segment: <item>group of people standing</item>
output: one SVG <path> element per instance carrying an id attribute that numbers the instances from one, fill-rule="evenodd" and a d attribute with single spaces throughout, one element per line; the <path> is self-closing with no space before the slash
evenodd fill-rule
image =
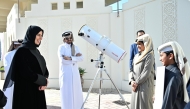
<path id="1" fill-rule="evenodd" d="M 25 37 L 23 41 L 13 41 L 8 53 L 5 55 L 4 62 L 6 77 L 5 82 L 3 88 L 8 99 L 7 103 L 4 108 L 7 109 L 47 109 L 45 95 L 44 91 L 48 84 L 48 80 L 49 74 L 44 57 L 40 53 L 37 47 L 39 47 L 44 33 L 43 29 L 37 26 L 29 26 L 26 33 Z M 155 70 L 155 61 L 153 43 L 151 37 L 142 30 L 137 32 L 137 38 L 134 44 L 131 45 L 130 54 L 130 72 L 132 72 L 132 75 L 130 83 L 132 87 L 131 109 L 153 109 L 153 105 Z M 165 71 L 164 92 L 163 100 L 162 109 L 189 109 L 189 104 L 188 106 L 189 98 L 188 93 L 190 93 L 190 87 L 188 90 L 187 88 L 190 82 L 189 80 L 190 74 L 189 65 L 186 58 L 182 48 L 177 42 L 172 41 L 162 45 L 158 47 L 158 51 L 160 56 L 160 60 L 165 67 Z M 81 85 L 77 62 L 83 61 L 83 56 L 78 47 L 73 44 L 74 39 L 72 31 L 67 31 L 62 34 L 64 44 L 63 42 L 58 48 L 59 70 L 59 81 L 61 96 L 61 109 L 80 109 L 82 105 L 83 101 L 82 89 Z"/>
<path id="2" fill-rule="evenodd" d="M 132 87 L 131 108 L 132 109 L 153 109 L 154 95 L 154 90 L 155 68 L 155 59 L 154 54 L 153 43 L 151 37 L 142 30 L 137 31 L 137 38 L 135 42 L 131 45 L 130 52 L 130 59 L 129 63 L 130 71 L 132 74 L 131 78 L 130 83 Z M 190 77 L 190 68 L 182 48 L 178 43 L 174 41 L 171 41 L 166 43 L 159 46 L 158 48 L 158 52 L 160 56 L 160 60 L 165 68 L 164 87 L 163 94 L 164 92 L 163 99 L 162 108 L 160 109 L 190 109 L 189 98 L 190 94 L 188 95 L 190 89 L 187 89 L 190 87 L 189 83 L 190 83 L 189 79 Z"/>
<path id="3" fill-rule="evenodd" d="M 41 55 L 39 50 L 37 49 L 40 45 L 43 37 L 44 31 L 38 26 L 29 26 L 26 33 L 25 37 L 23 41 L 13 41 L 10 48 L 8 53 L 5 55 L 4 60 L 5 71 L 6 77 L 3 88 L 5 96 L 8 98 L 4 109 L 47 109 L 46 100 L 44 91 L 48 84 L 48 80 L 49 74 L 44 57 Z M 77 46 L 73 44 L 74 39 L 73 35 L 71 31 L 67 31 L 62 34 L 63 40 L 64 43 L 60 45 L 58 49 L 59 67 L 59 81 L 61 96 L 61 109 L 79 109 L 80 106 L 82 106 L 83 100 L 82 89 L 80 81 L 80 77 L 77 62 L 84 60 L 82 54 Z"/>

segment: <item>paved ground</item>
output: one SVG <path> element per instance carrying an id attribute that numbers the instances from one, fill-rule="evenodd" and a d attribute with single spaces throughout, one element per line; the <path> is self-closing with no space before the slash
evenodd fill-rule
<path id="1" fill-rule="evenodd" d="M 102 89 L 101 102 L 100 107 L 101 105 L 100 109 L 128 109 L 122 100 L 121 100 L 119 95 L 115 89 Z M 45 91 L 46 95 L 47 109 L 61 109 L 60 92 L 60 90 L 54 89 L 46 89 Z M 91 93 L 90 93 L 86 103 L 84 105 L 84 109 L 98 109 L 99 95 L 99 89 L 92 89 Z M 120 91 L 125 100 L 128 104 L 130 102 L 131 94 L 125 91 Z M 88 89 L 83 89 L 83 95 L 84 99 L 85 99 L 87 95 Z M 5 80 L 0 80 L 0 88 L 2 89 L 4 81 Z M 130 108 L 130 103 L 129 106 Z M 80 109 L 80 107 L 78 108 Z"/>
<path id="2" fill-rule="evenodd" d="M 121 100 L 119 95 L 115 89 L 102 89 L 101 102 L 100 108 L 103 109 L 127 109 L 126 105 L 123 104 L 125 103 Z M 47 89 L 46 92 L 46 99 L 48 107 L 48 109 L 61 109 L 60 94 L 59 90 L 51 89 Z M 89 96 L 87 101 L 84 106 L 84 109 L 98 109 L 99 95 L 99 89 L 93 89 Z M 126 102 L 129 103 L 131 95 L 131 94 L 125 91 L 121 91 L 122 94 Z M 87 93 L 88 89 L 83 89 L 83 94 L 85 100 Z M 130 104 L 129 105 L 130 107 Z"/>

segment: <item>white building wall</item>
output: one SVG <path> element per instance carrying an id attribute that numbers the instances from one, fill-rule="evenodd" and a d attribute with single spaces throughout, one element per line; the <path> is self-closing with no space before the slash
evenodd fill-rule
<path id="1" fill-rule="evenodd" d="M 190 32 L 190 11 L 186 11 L 189 10 L 190 10 L 190 1 L 188 0 L 181 0 L 183 1 L 178 2 L 180 1 L 177 1 L 177 28 L 178 26 L 177 31 L 177 37 L 178 35 L 177 39 L 179 40 L 177 40 L 182 47 L 187 57 L 187 61 L 188 59 L 190 64 L 190 52 L 189 48 L 188 44 L 189 46 Z"/>
<path id="2" fill-rule="evenodd" d="M 124 48 L 124 37 L 123 32 L 124 34 L 123 21 L 123 13 L 120 13 L 118 18 L 117 16 L 117 13 L 115 12 L 116 13 L 111 13 L 110 16 L 111 21 L 110 22 L 110 37 L 113 42 L 117 45 L 122 48 Z M 124 72 L 125 72 L 124 69 L 126 67 L 125 65 L 125 61 L 121 61 L 120 63 L 116 63 L 115 61 L 111 60 L 110 67 L 111 76 L 113 80 L 117 87 L 121 88 L 121 83 L 124 78 L 123 75 L 125 75 Z M 112 87 L 113 88 L 114 88 L 113 84 Z M 127 57 L 126 55 L 125 59 Z M 128 54 L 128 51 L 127 52 Z"/>
<path id="3" fill-rule="evenodd" d="M 8 16 L 7 17 L 7 25 L 6 32 L 7 30 L 7 35 L 6 36 L 8 37 L 5 37 L 7 41 L 6 46 L 6 52 L 8 50 L 10 45 L 11 45 L 12 41 L 16 39 L 17 38 L 16 33 L 16 24 L 18 16 L 18 10 L 17 12 L 18 6 L 17 4 L 14 4 Z"/>
<path id="4" fill-rule="evenodd" d="M 7 49 L 6 44 L 7 46 L 7 38 L 6 40 L 7 34 L 6 32 L 2 32 L 4 33 L 0 33 L 1 47 L 1 60 L 0 61 L 2 61 L 0 66 L 3 66 L 3 61 L 4 55 L 7 51 L 6 47 Z"/>
<path id="5" fill-rule="evenodd" d="M 24 38 L 27 29 L 29 25 L 37 25 L 43 28 L 45 32 L 44 37 L 41 44 L 39 48 L 41 52 L 44 56 L 46 60 L 50 75 L 49 81 L 49 87 L 59 88 L 58 79 L 58 66 L 57 49 L 60 44 L 62 44 L 62 39 L 61 35 L 63 31 L 69 30 L 73 31 L 75 40 L 74 42 L 80 49 L 85 57 L 84 61 L 79 63 L 79 66 L 85 68 L 88 73 L 85 74 L 83 78 L 85 78 L 84 87 L 88 89 L 96 73 L 95 62 L 90 62 L 90 59 L 98 59 L 98 50 L 86 41 L 79 37 L 77 34 L 79 30 L 82 25 L 86 24 L 100 34 L 108 36 L 115 44 L 127 51 L 127 54 L 123 61 L 119 63 L 116 62 L 109 57 L 105 55 L 105 64 L 107 72 L 111 75 L 111 77 L 118 88 L 123 90 L 132 91 L 128 83 L 129 59 L 129 53 L 130 45 L 135 41 L 136 35 L 136 31 L 142 29 L 152 37 L 154 44 L 156 63 L 157 67 L 161 65 L 159 61 L 159 56 L 157 52 L 157 47 L 163 43 L 171 40 L 175 40 L 179 42 L 183 47 L 188 59 L 189 59 L 190 53 L 185 43 L 188 43 L 188 40 L 183 39 L 188 39 L 190 27 L 190 11 L 186 11 L 190 9 L 190 2 L 187 0 L 145 0 L 141 1 L 137 0 L 130 0 L 123 5 L 123 9 L 120 13 L 120 17 L 117 17 L 117 13 L 113 13 L 110 7 L 105 7 L 104 0 L 83 0 L 83 9 L 76 9 L 76 0 L 38 0 L 38 4 L 33 4 L 31 7 L 31 11 L 25 12 L 25 18 L 21 18 L 21 23 L 16 22 L 15 26 L 16 30 L 15 32 L 9 29 L 7 29 L 7 33 L 13 32 L 17 38 Z M 103 84 L 103 88 L 114 88 L 110 80 L 104 80 Z M 71 6 L 69 7 L 72 9 L 63 9 L 63 2 L 70 2 Z M 51 10 L 51 3 L 58 3 L 58 10 Z M 99 81 L 97 81 L 94 86 L 95 88 L 99 88 Z M 108 79 L 107 75 L 103 72 L 103 78 Z M 167 24 L 172 21 L 170 25 Z M 172 29 L 176 31 L 177 32 L 173 32 Z M 8 24 L 7 28 L 9 28 L 10 28 Z"/>

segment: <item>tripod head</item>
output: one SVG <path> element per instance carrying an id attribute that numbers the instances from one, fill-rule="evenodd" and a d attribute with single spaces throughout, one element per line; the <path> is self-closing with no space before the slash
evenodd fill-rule
<path id="1" fill-rule="evenodd" d="M 106 67 L 102 65 L 104 65 L 104 60 L 103 62 L 104 57 L 103 56 L 103 52 L 101 50 L 99 53 L 99 58 L 97 60 L 91 59 L 91 63 L 92 62 L 96 61 L 95 67 L 97 68 L 101 68 Z"/>

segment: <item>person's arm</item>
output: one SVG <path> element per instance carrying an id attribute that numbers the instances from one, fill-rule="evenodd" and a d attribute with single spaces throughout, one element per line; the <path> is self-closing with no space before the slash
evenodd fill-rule
<path id="1" fill-rule="evenodd" d="M 3 61 L 5 73 L 5 78 L 8 73 L 8 71 L 10 67 L 11 61 L 7 55 L 7 53 L 4 57 L 4 61 Z"/>
<path id="2" fill-rule="evenodd" d="M 66 64 L 64 65 L 72 64 L 72 61 L 70 60 L 65 60 L 64 57 L 64 50 L 63 46 L 59 46 L 58 49 L 58 57 L 61 64 Z"/>
<path id="3" fill-rule="evenodd" d="M 130 71 L 133 71 L 133 62 L 134 56 L 134 52 L 133 43 L 130 47 L 130 54 L 129 65 Z"/>
<path id="4" fill-rule="evenodd" d="M 162 108 L 163 109 L 173 109 L 174 104 L 178 93 L 178 91 L 180 87 L 181 82 L 180 79 L 175 76 L 176 77 L 172 77 L 169 83 L 166 88 L 163 101 Z"/>
<path id="5" fill-rule="evenodd" d="M 47 78 L 49 77 L 49 72 L 46 66 L 46 71 L 44 76 Z"/>
<path id="6" fill-rule="evenodd" d="M 131 75 L 131 78 L 129 78 L 129 85 L 131 85 L 131 82 L 135 81 L 133 72 L 129 72 L 131 73 L 129 76 Z"/>
<path id="7" fill-rule="evenodd" d="M 83 61 L 83 56 L 78 47 L 76 46 L 75 45 L 76 50 L 75 48 L 76 52 L 77 55 L 77 53 L 82 55 L 79 56 L 71 56 L 73 62 L 78 62 Z"/>
<path id="8" fill-rule="evenodd" d="M 148 54 L 145 60 L 145 64 L 144 65 L 143 70 L 137 79 L 135 80 L 137 84 L 140 84 L 147 80 L 147 78 L 149 78 L 151 74 L 151 72 L 153 65 L 154 59 L 153 61 L 153 56 L 150 54 Z"/>
<path id="9" fill-rule="evenodd" d="M 33 82 L 41 86 L 46 86 L 47 84 L 47 79 L 43 76 L 39 74 L 37 74 L 37 77 L 35 81 Z"/>
<path id="10" fill-rule="evenodd" d="M 133 71 L 132 74 L 131 81 L 135 81 Z"/>
<path id="11" fill-rule="evenodd" d="M 46 76 L 45 78 L 43 75 L 38 74 L 32 70 L 34 69 L 30 67 L 32 61 L 33 62 L 33 60 L 32 60 L 33 58 L 30 58 L 30 54 L 29 56 L 30 51 L 23 51 L 19 53 L 19 57 L 15 59 L 17 59 L 17 60 L 15 64 L 20 65 L 18 66 L 22 66 L 23 67 L 19 69 L 22 77 L 29 81 L 30 81 L 37 84 L 41 86 L 46 86 L 47 84 Z M 24 54 L 26 55 L 23 55 Z"/>
<path id="12" fill-rule="evenodd" d="M 46 66 L 46 71 L 44 75 L 45 79 L 46 77 L 47 84 L 44 86 L 39 86 L 39 90 L 41 91 L 46 89 L 49 82 L 48 83 L 49 72 Z"/>

